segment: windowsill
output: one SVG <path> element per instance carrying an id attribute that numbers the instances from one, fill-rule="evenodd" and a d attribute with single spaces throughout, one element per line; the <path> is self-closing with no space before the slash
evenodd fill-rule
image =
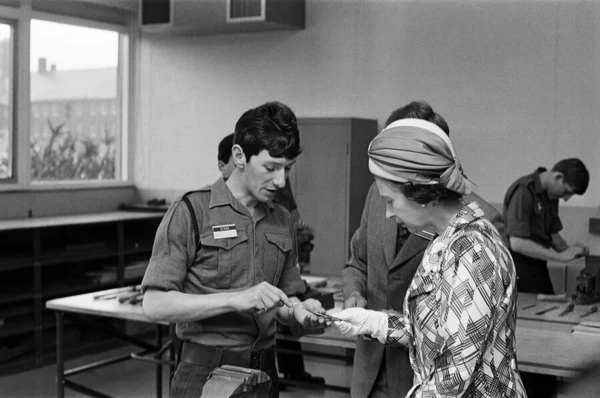
<path id="1" fill-rule="evenodd" d="M 65 182 L 37 182 L 25 187 L 14 184 L 0 184 L 0 194 L 4 192 L 36 192 L 41 191 L 46 192 L 50 191 L 89 190 L 107 189 L 116 188 L 135 187 L 135 183 L 128 181 L 93 181 L 85 182 L 81 181 Z"/>

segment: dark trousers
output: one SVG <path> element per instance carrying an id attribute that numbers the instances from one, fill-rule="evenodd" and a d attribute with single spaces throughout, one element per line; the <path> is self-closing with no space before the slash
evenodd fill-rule
<path id="1" fill-rule="evenodd" d="M 303 356 L 299 355 L 287 353 L 277 352 L 277 355 L 279 371 L 286 377 L 293 378 L 294 375 L 302 375 L 305 371 Z M 294 341 L 278 340 L 276 345 L 278 349 L 286 349 L 301 352 L 302 348 L 301 343 Z"/>
<path id="2" fill-rule="evenodd" d="M 223 365 L 230 365 L 263 370 L 271 378 L 271 386 L 268 398 L 279 398 L 279 384 L 277 371 L 275 363 L 275 351 L 273 347 L 263 351 L 255 352 L 248 351 L 242 352 L 227 351 L 217 347 L 211 347 L 192 343 L 184 342 L 181 351 L 181 358 L 172 380 L 170 398 L 198 398 L 202 396 L 202 391 L 212 370 Z"/>
<path id="3" fill-rule="evenodd" d="M 531 373 L 521 371 L 520 373 L 523 384 L 527 393 L 528 398 L 553 398 L 557 397 L 557 380 L 556 376 Z"/>

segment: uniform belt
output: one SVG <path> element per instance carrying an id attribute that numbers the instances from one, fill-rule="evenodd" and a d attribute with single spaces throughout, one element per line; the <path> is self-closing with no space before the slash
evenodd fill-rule
<path id="1" fill-rule="evenodd" d="M 269 370 L 274 368 L 275 360 L 275 350 L 274 346 L 264 350 L 256 351 L 231 351 L 216 347 L 212 347 L 185 341 L 182 346 L 181 361 L 211 368 L 215 368 L 222 365 L 230 365 L 263 370 Z"/>

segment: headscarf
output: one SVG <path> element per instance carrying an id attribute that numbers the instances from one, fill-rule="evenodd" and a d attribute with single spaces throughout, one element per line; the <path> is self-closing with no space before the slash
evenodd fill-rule
<path id="1" fill-rule="evenodd" d="M 402 183 L 411 182 L 418 184 L 440 184 L 448 189 L 464 195 L 469 194 L 475 189 L 475 185 L 465 176 L 449 137 L 436 124 L 420 119 L 401 119 L 394 122 L 387 127 L 371 141 L 368 151 L 369 161 L 369 169 L 374 176 Z"/>

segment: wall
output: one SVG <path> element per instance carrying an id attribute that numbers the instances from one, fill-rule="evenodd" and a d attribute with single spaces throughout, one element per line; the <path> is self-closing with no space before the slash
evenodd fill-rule
<path id="1" fill-rule="evenodd" d="M 600 157 L 595 156 L 600 144 L 599 81 L 598 67 L 600 3 L 579 1 L 365 1 L 307 0 L 306 30 L 296 31 L 198 37 L 178 37 L 142 34 L 141 59 L 140 128 L 136 135 L 135 182 L 142 192 L 162 193 L 169 198 L 217 179 L 216 148 L 221 137 L 232 131 L 237 118 L 245 110 L 273 98 L 289 104 L 299 117 L 361 117 L 378 119 L 381 127 L 391 110 L 414 99 L 425 99 L 449 121 L 457 151 L 467 173 L 478 185 L 480 195 L 497 204 L 512 181 L 542 165 L 549 167 L 560 158 L 578 156 L 587 164 L 593 176 L 588 193 L 567 203 L 574 218 L 565 220 L 566 226 L 577 225 L 566 236 L 586 234 L 579 226 L 600 202 L 597 176 L 600 169 Z"/>

